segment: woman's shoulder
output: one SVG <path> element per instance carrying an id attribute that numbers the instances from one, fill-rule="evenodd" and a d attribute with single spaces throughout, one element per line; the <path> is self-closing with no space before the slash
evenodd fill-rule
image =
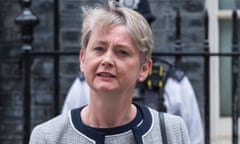
<path id="1" fill-rule="evenodd" d="M 70 123 L 68 113 L 66 113 L 57 116 L 47 121 L 37 125 L 33 128 L 30 138 L 30 143 L 36 140 L 41 141 L 45 140 L 43 139 L 49 139 L 45 136 L 54 137 L 65 130 L 68 127 L 70 127 Z"/>
<path id="2" fill-rule="evenodd" d="M 169 144 L 170 143 L 181 143 L 188 144 L 190 143 L 189 136 L 186 126 L 186 125 L 182 118 L 179 116 L 167 113 L 161 112 L 159 112 L 155 110 L 150 108 L 150 110 L 155 120 L 155 125 L 160 125 L 164 124 L 165 129 Z M 160 113 L 163 113 L 164 119 L 164 123 L 160 123 Z"/>
<path id="3" fill-rule="evenodd" d="M 182 127 L 182 126 L 185 127 L 185 124 L 183 120 L 180 116 L 171 114 L 170 113 L 160 112 L 157 111 L 151 108 L 149 108 L 154 118 L 155 116 L 155 119 L 159 119 L 159 113 L 163 113 L 164 117 L 164 121 L 166 125 L 166 128 L 171 127 L 177 126 Z"/>
<path id="4" fill-rule="evenodd" d="M 65 112 L 67 113 L 60 114 L 42 123 L 39 125 L 46 126 L 54 126 L 63 124 L 69 120 L 69 115 L 68 117 L 69 113 L 70 112 Z"/>
<path id="5" fill-rule="evenodd" d="M 160 112 L 152 108 L 147 106 L 149 110 L 152 114 L 153 115 L 159 117 L 159 113 L 163 113 L 165 120 L 165 121 L 169 121 L 180 122 L 180 124 L 182 120 L 183 121 L 181 117 L 177 115 L 175 115 L 168 113 L 164 112 Z"/>

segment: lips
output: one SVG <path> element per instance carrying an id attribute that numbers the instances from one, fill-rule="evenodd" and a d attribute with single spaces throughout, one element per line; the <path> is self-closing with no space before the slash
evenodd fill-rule
<path id="1" fill-rule="evenodd" d="M 105 77 L 109 77 L 114 78 L 116 76 L 108 72 L 101 72 L 96 74 L 98 75 L 97 76 Z"/>

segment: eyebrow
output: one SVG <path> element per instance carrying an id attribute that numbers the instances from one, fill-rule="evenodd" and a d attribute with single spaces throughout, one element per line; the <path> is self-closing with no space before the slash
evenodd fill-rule
<path id="1" fill-rule="evenodd" d="M 131 48 L 131 46 L 127 43 L 126 45 L 125 43 L 123 44 L 119 43 L 121 44 L 118 43 L 114 46 L 117 47 L 127 48 Z M 103 40 L 98 40 L 93 43 L 95 46 L 96 44 L 107 45 L 107 42 Z"/>

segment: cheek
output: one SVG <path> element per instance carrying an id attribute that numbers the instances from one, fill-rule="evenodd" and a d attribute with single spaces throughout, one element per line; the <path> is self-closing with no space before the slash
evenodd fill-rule
<path id="1" fill-rule="evenodd" d="M 83 65 L 84 69 L 86 72 L 86 73 L 91 71 L 96 70 L 98 63 L 98 61 L 96 57 L 94 58 L 89 57 L 85 57 L 85 59 Z"/>
<path id="2" fill-rule="evenodd" d="M 125 63 L 124 70 L 122 73 L 124 76 L 130 79 L 137 79 L 138 76 L 140 71 L 139 66 L 137 63 L 132 63 L 134 64 L 126 65 Z"/>

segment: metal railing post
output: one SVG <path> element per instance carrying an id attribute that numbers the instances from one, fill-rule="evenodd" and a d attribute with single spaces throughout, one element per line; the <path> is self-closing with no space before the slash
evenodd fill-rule
<path id="1" fill-rule="evenodd" d="M 205 142 L 205 144 L 210 144 L 210 57 L 207 55 L 203 57 L 204 59 L 204 122 L 205 120 L 204 124 Z M 204 28 L 205 32 L 204 41 L 204 51 L 205 53 L 209 53 L 209 48 L 208 31 L 208 23 L 209 25 L 208 13 L 209 12 L 205 11 L 204 18 Z"/>
<path id="2" fill-rule="evenodd" d="M 55 55 L 53 60 L 54 66 L 54 107 L 55 115 L 58 115 L 59 113 L 59 86 L 60 88 L 59 79 L 59 55 Z M 55 51 L 59 51 L 59 2 L 58 0 L 54 0 L 54 49 Z"/>
<path id="3" fill-rule="evenodd" d="M 239 99 L 237 94 L 238 78 L 239 67 L 238 64 L 238 58 L 237 56 L 233 56 L 232 59 L 232 143 L 234 144 L 238 144 L 238 107 Z M 232 52 L 238 52 L 238 27 L 237 12 L 235 9 L 232 14 Z"/>
<path id="4" fill-rule="evenodd" d="M 38 17 L 34 16 L 30 8 L 31 4 L 31 0 L 21 0 L 20 2 L 22 9 L 22 13 L 15 20 L 16 23 L 20 25 L 21 35 L 22 44 L 23 56 L 22 54 L 23 62 L 23 82 L 24 80 L 23 89 L 23 143 L 26 144 L 28 143 L 29 139 L 31 123 L 31 74 L 30 70 L 31 68 L 31 57 L 30 52 L 32 49 L 34 27 L 38 22 Z"/>
<path id="5" fill-rule="evenodd" d="M 175 24 L 176 30 L 175 35 L 176 39 L 175 46 L 176 44 L 175 50 L 176 52 L 180 52 L 182 51 L 181 42 L 181 16 L 180 11 L 181 10 L 177 9 L 176 20 L 176 26 Z M 179 67 L 180 69 L 181 61 L 182 56 L 181 55 L 177 55 L 176 57 L 175 55 L 175 65 L 178 69 Z"/>

